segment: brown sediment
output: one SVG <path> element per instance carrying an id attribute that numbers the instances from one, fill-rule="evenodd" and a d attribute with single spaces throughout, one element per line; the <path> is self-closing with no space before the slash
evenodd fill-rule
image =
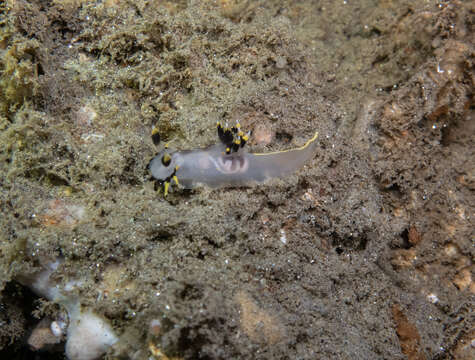
<path id="1" fill-rule="evenodd" d="M 235 298 L 241 309 L 240 312 L 240 317 L 241 327 L 243 331 L 253 342 L 269 344 L 274 344 L 282 340 L 285 335 L 285 329 L 277 317 L 270 314 L 255 303 L 248 294 L 243 291 L 239 291 Z"/>
<path id="2" fill-rule="evenodd" d="M 420 336 L 418 331 L 415 325 L 409 321 L 404 313 L 398 304 L 394 304 L 391 309 L 393 319 L 396 325 L 396 330 L 401 346 L 403 354 L 407 356 L 408 360 L 425 360 L 426 358 L 423 353 L 421 349 L 422 345 Z"/>

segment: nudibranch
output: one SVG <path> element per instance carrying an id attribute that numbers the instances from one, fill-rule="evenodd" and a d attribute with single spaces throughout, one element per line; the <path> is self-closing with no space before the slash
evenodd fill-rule
<path id="1" fill-rule="evenodd" d="M 238 123 L 231 127 L 223 126 L 218 121 L 217 128 L 220 143 L 202 149 L 178 151 L 169 149 L 168 145 L 151 160 L 148 167 L 157 183 L 164 186 L 164 195 L 168 194 L 169 187 L 172 181 L 186 188 L 192 188 L 202 184 L 213 188 L 226 187 L 236 187 L 249 185 L 253 183 L 261 183 L 268 179 L 288 175 L 300 168 L 316 154 L 318 132 L 302 146 L 292 149 L 267 153 L 249 153 L 245 147 L 249 139 L 249 133 L 243 133 Z M 153 142 L 158 146 L 161 137 L 155 127 L 152 133 Z"/>

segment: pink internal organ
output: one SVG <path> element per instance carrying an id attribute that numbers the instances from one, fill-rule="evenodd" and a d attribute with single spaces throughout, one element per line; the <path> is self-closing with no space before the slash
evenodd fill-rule
<path id="1" fill-rule="evenodd" d="M 217 161 L 216 166 L 217 170 L 223 173 L 228 174 L 243 173 L 247 171 L 249 165 L 248 160 L 242 157 L 226 156 L 220 156 Z"/>

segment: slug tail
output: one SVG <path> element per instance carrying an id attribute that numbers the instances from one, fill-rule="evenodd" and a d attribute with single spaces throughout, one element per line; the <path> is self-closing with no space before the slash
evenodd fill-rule
<path id="1" fill-rule="evenodd" d="M 312 138 L 306 142 L 303 146 L 286 150 L 267 153 L 262 153 L 248 154 L 250 160 L 249 173 L 250 177 L 257 181 L 262 181 L 269 178 L 276 177 L 281 177 L 292 173 L 302 167 L 306 163 L 312 159 L 316 152 L 318 133 L 317 131 Z"/>

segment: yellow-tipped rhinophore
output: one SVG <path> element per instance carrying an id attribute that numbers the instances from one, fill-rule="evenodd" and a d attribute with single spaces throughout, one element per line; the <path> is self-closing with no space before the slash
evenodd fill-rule
<path id="1" fill-rule="evenodd" d="M 160 135 L 158 130 L 155 126 L 152 130 L 152 140 L 155 146 L 158 146 L 160 143 Z"/>
<path id="2" fill-rule="evenodd" d="M 162 164 L 165 166 L 169 166 L 171 162 L 171 156 L 167 153 L 165 153 L 162 158 Z"/>

